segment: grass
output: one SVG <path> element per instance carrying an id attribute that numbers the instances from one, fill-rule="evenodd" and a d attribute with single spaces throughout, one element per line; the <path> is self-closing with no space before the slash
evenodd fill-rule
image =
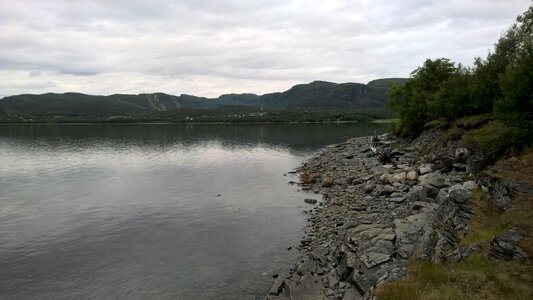
<path id="1" fill-rule="evenodd" d="M 485 299 L 494 300 L 501 299 L 518 300 L 533 299 L 533 276 L 531 276 L 533 269 L 530 263 L 522 264 L 514 262 L 502 262 L 490 261 L 481 253 L 475 253 L 460 263 L 452 264 L 434 264 L 424 261 L 414 261 L 408 266 L 410 277 L 400 281 L 384 284 L 376 289 L 377 298 L 383 300 L 428 300 Z"/>
<path id="2" fill-rule="evenodd" d="M 470 130 L 463 135 L 462 143 L 468 147 L 466 148 L 473 149 L 475 152 L 486 153 L 503 150 L 511 146 L 513 133 L 511 128 L 502 121 L 494 120 L 489 122 L 479 128 Z"/>

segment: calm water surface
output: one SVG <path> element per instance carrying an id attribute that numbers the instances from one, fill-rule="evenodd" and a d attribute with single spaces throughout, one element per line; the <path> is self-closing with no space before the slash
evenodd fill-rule
<path id="1" fill-rule="evenodd" d="M 302 210 L 310 207 L 302 201 L 308 196 L 296 191 L 299 187 L 287 184 L 293 177 L 284 175 L 325 145 L 341 141 L 343 137 L 367 135 L 387 131 L 387 126 L 377 124 L 345 125 L 126 125 L 0 126 L 0 299 L 255 299 L 261 299 L 272 283 L 272 274 L 286 271 L 297 258 L 295 248 L 306 224 Z"/>

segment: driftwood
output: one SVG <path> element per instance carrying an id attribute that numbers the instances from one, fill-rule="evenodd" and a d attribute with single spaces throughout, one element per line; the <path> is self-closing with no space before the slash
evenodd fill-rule
<path id="1" fill-rule="evenodd" d="M 467 155 L 468 153 L 467 149 L 463 148 L 458 148 L 454 150 L 450 149 L 432 154 L 428 155 L 426 161 L 433 164 L 433 170 L 440 170 L 445 173 L 449 172 L 454 169 L 454 164 L 458 163 L 462 163 L 466 162 Z"/>
<path id="2" fill-rule="evenodd" d="M 395 164 L 393 160 L 393 155 L 390 148 L 385 146 L 385 144 L 381 141 L 377 135 L 373 135 L 375 136 L 372 136 L 371 141 L 370 150 L 378 156 L 378 160 L 379 160 L 381 164 Z"/>

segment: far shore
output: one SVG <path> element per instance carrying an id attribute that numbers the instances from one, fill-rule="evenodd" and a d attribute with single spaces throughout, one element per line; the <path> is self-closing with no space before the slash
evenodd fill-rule
<path id="1" fill-rule="evenodd" d="M 361 121 L 322 121 L 318 122 L 304 121 L 286 121 L 282 122 L 274 121 L 259 121 L 255 122 L 251 121 L 243 122 L 222 121 L 218 122 L 167 122 L 163 121 L 143 122 L 77 122 L 28 122 L 0 123 L 0 126 L 28 126 L 33 125 L 44 126 L 67 125 L 207 125 L 211 124 L 216 125 L 228 125 L 251 124 L 321 124 L 319 125 L 328 124 L 367 124 L 372 123 L 385 124 L 394 122 L 397 119 L 380 119 L 363 122 Z"/>

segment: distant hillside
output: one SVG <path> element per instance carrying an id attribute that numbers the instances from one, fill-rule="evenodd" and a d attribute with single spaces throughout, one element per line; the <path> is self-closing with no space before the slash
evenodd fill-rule
<path id="1" fill-rule="evenodd" d="M 358 83 L 345 83 L 339 84 L 321 81 L 315 81 L 308 84 L 297 85 L 284 92 L 272 93 L 260 96 L 253 94 L 226 94 L 214 99 L 185 95 L 176 96 L 160 93 L 132 95 L 124 94 L 117 94 L 106 96 L 95 96 L 76 93 L 66 93 L 62 94 L 50 93 L 39 95 L 26 94 L 7 97 L 0 99 L 0 115 L 25 117 L 40 116 L 103 116 L 107 117 L 115 115 L 147 115 L 162 112 L 169 112 L 183 110 L 228 110 L 241 108 L 259 108 L 269 110 L 337 110 L 384 107 L 386 101 L 390 83 L 402 83 L 406 79 L 382 79 L 371 81 L 367 85 Z"/>
<path id="2" fill-rule="evenodd" d="M 384 107 L 386 102 L 390 83 L 402 84 L 407 79 L 399 78 L 390 78 L 388 79 L 380 79 L 369 82 L 367 85 L 358 83 L 343 83 L 339 84 L 335 83 L 320 81 L 315 81 L 308 84 L 299 84 L 284 92 L 271 93 L 260 96 L 252 94 L 235 94 L 223 95 L 218 98 L 220 104 L 225 104 L 260 107 L 267 109 L 309 109 L 313 110 L 328 109 L 338 109 L 363 108 Z"/>

